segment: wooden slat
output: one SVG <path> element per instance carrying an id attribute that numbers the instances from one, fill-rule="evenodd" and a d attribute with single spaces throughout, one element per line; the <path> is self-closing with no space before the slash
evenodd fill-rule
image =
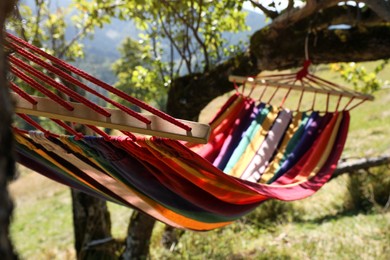
<path id="1" fill-rule="evenodd" d="M 331 89 L 325 89 L 317 88 L 313 86 L 303 86 L 300 84 L 290 84 L 278 82 L 277 80 L 271 80 L 258 78 L 250 78 L 239 76 L 230 75 L 229 78 L 229 82 L 243 83 L 248 82 L 246 83 L 255 84 L 261 86 L 278 87 L 276 88 L 292 89 L 301 91 L 303 90 L 308 92 L 328 94 L 330 95 L 348 97 L 356 99 L 369 100 L 373 100 L 374 98 L 373 96 L 361 93 L 356 92 L 351 90 L 341 89 L 343 90 Z"/>
<path id="2" fill-rule="evenodd" d="M 187 131 L 174 125 L 159 117 L 154 115 L 142 114 L 152 122 L 150 125 L 143 123 L 120 110 L 114 109 L 105 109 L 111 113 L 111 117 L 102 116 L 81 103 L 69 102 L 75 109 L 72 111 L 67 111 L 52 100 L 47 98 L 32 96 L 39 102 L 35 105 L 31 104 L 14 93 L 12 93 L 16 103 L 15 112 L 19 113 L 56 119 L 65 121 L 98 126 L 107 128 L 127 131 L 129 132 L 162 137 L 166 137 L 172 139 L 187 141 L 197 143 L 207 143 L 209 137 L 210 131 L 209 125 L 185 120 L 179 120 L 193 129 L 191 131 Z"/>

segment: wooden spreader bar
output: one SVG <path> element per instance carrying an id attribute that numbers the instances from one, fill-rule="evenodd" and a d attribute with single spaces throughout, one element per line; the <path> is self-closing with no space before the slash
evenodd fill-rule
<path id="1" fill-rule="evenodd" d="M 251 85 L 267 87 L 271 87 L 285 89 L 291 89 L 300 91 L 309 92 L 334 96 L 341 96 L 355 99 L 368 100 L 372 100 L 375 98 L 370 95 L 361 93 L 336 85 L 329 87 L 329 85 L 322 87 L 321 85 L 311 84 L 310 85 L 306 84 L 294 84 L 283 82 L 278 81 L 277 79 L 257 77 L 256 78 L 248 77 L 237 76 L 231 75 L 229 77 L 229 81 L 241 84 L 247 83 Z"/>
<path id="2" fill-rule="evenodd" d="M 197 143 L 207 143 L 210 133 L 210 125 L 184 120 L 178 120 L 191 127 L 191 131 L 187 131 L 155 115 L 143 114 L 141 115 L 151 120 L 149 125 L 138 120 L 124 112 L 118 109 L 111 109 L 105 108 L 112 116 L 106 117 L 96 112 L 82 103 L 68 102 L 74 107 L 74 111 L 69 111 L 60 106 L 54 101 L 48 98 L 32 96 L 38 103 L 34 105 L 14 93 L 12 93 L 16 103 L 15 112 L 18 113 L 44 117 L 82 124 L 91 125 L 131 132 L 146 135 L 150 135 Z"/>

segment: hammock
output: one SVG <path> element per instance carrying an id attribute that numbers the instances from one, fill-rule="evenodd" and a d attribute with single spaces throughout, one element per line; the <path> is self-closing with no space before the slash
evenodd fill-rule
<path id="1" fill-rule="evenodd" d="M 247 214 L 269 198 L 287 201 L 302 199 L 313 194 L 329 180 L 336 167 L 346 141 L 350 117 L 348 107 L 355 100 L 366 100 L 372 97 L 355 93 L 350 97 L 347 92 L 328 89 L 327 93 L 336 93 L 339 103 L 333 113 L 328 110 L 321 113 L 312 109 L 295 111 L 271 104 L 270 99 L 265 103 L 259 102 L 239 90 L 229 98 L 210 123 L 211 134 L 202 130 L 201 139 L 209 135 L 209 141 L 205 144 L 192 144 L 191 127 L 204 127 L 195 123 L 179 121 L 157 112 L 157 118 L 167 120 L 178 128 L 185 128 L 185 134 L 170 134 L 168 129 L 156 131 L 156 134 L 168 135 L 169 138 L 136 136 L 124 130 L 125 136 L 110 136 L 90 125 L 93 130 L 103 136 L 83 136 L 56 118 L 58 123 L 73 135 L 58 135 L 48 131 L 24 114 L 19 115 L 41 131 L 27 131 L 14 128 L 18 161 L 27 167 L 51 179 L 94 196 L 142 211 L 158 220 L 174 227 L 195 230 L 209 230 L 225 226 Z M 60 72 L 52 69 L 44 59 L 38 62 L 32 52 L 40 55 L 61 67 L 65 64 L 11 35 L 7 35 L 8 47 L 20 55 L 26 51 L 24 57 L 60 76 L 65 77 Z M 15 83 L 10 83 L 16 96 L 26 109 L 28 102 L 33 105 L 27 110 L 17 104 L 17 111 L 46 116 L 35 106 L 46 99 L 33 97 L 20 89 Z M 31 76 L 37 77 L 12 54 L 10 58 L 12 74 L 31 85 L 36 85 Z M 262 79 L 253 79 L 249 85 L 261 84 L 267 88 L 272 87 L 281 88 L 274 80 L 266 82 Z M 57 85 L 42 76 L 41 81 L 57 89 Z M 343 109 L 339 109 L 343 97 L 349 97 Z M 17 66 L 23 68 L 30 76 L 19 72 Z M 78 117 L 60 117 L 60 119 L 78 120 Z M 67 69 L 72 72 L 78 71 L 68 64 Z M 173 140 L 171 136 L 191 142 Z M 98 82 L 90 75 L 88 81 Z M 305 80 L 312 77 L 305 73 Z M 289 85 L 291 91 L 293 84 L 282 82 Z M 236 77 L 234 81 L 242 80 Z"/>

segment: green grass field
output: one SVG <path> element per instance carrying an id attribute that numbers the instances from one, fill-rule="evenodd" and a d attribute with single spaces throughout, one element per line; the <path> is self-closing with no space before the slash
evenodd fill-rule
<path id="1" fill-rule="evenodd" d="M 179 243 L 168 250 L 161 246 L 160 240 L 164 225 L 159 222 L 154 231 L 151 248 L 151 259 L 385 259 L 390 259 L 390 212 L 382 209 L 374 209 L 364 213 L 348 208 L 347 204 L 350 195 L 349 176 L 343 175 L 331 181 L 313 196 L 304 200 L 287 203 L 270 201 L 265 203 L 248 216 L 225 228 L 203 233 L 185 232 Z M 74 259 L 70 190 L 24 168 L 19 167 L 20 177 L 10 187 L 16 206 L 11 230 L 13 242 L 22 259 Z M 375 156 L 390 152 L 390 89 L 384 89 L 377 92 L 375 101 L 367 103 L 352 111 L 352 120 L 347 146 L 343 154 L 344 159 L 366 156 Z M 109 204 L 113 226 L 113 235 L 117 238 L 124 238 L 131 210 L 113 204 Z M 213 111 L 219 106 L 217 102 L 209 106 L 208 111 Z M 390 178 L 390 172 L 387 168 L 380 173 Z"/>

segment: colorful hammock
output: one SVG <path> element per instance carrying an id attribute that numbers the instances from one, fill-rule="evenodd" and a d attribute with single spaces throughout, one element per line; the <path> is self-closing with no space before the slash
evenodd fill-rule
<path id="1" fill-rule="evenodd" d="M 161 137 L 136 137 L 129 133 L 125 136 L 109 136 L 95 128 L 103 137 L 75 135 L 56 135 L 44 129 L 24 115 L 20 116 L 44 132 L 26 131 L 15 128 L 16 148 L 19 162 L 29 168 L 56 181 L 100 198 L 137 209 L 171 226 L 194 230 L 209 230 L 225 226 L 250 212 L 267 199 L 276 199 L 288 201 L 300 199 L 310 196 L 325 184 L 335 170 L 346 140 L 350 118 L 348 109 L 332 112 L 319 113 L 315 111 L 296 112 L 259 102 L 238 92 L 229 98 L 210 123 L 211 131 L 208 144 L 194 144 Z M 24 49 L 33 47 L 9 34 L 10 49 Z M 22 79 L 22 74 L 16 72 L 15 63 L 16 57 L 10 59 L 13 74 Z M 32 97 L 19 91 L 27 99 Z M 16 84 L 12 83 L 13 89 L 17 91 Z M 65 124 L 67 131 L 73 131 Z"/>

